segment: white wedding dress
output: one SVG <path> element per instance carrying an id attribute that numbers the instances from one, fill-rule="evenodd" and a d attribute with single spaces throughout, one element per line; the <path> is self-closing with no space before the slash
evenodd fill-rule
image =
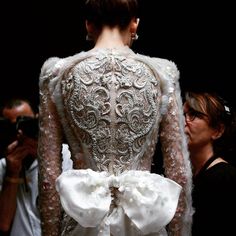
<path id="1" fill-rule="evenodd" d="M 166 227 L 169 223 L 168 234 L 190 236 L 191 218 L 192 211 L 191 204 L 191 172 L 187 149 L 186 140 L 183 130 L 184 122 L 178 79 L 179 73 L 174 63 L 167 60 L 149 57 L 134 53 L 131 49 L 125 47 L 117 49 L 95 49 L 62 59 L 54 58 L 47 60 L 42 68 L 40 79 L 40 126 L 39 149 L 40 176 L 40 204 L 44 235 L 48 236 L 55 235 L 118 236 L 155 235 L 162 236 L 167 235 Z M 150 173 L 152 159 L 159 136 L 161 141 L 165 171 L 165 177 Z M 61 174 L 60 144 L 65 140 L 69 143 L 74 169 Z M 61 215 L 61 205 L 64 210 L 63 219 Z"/>

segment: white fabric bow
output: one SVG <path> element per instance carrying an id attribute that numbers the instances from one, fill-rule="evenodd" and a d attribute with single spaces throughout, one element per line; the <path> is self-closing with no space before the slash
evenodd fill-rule
<path id="1" fill-rule="evenodd" d="M 106 172 L 96 172 L 89 169 L 82 169 L 78 170 L 69 170 L 61 174 L 57 179 L 56 184 L 56 188 L 60 196 L 61 203 L 66 213 L 79 223 L 82 227 L 93 227 L 102 226 L 101 235 L 110 235 L 111 232 L 114 236 L 122 235 L 125 214 L 130 220 L 143 235 L 158 232 L 166 226 L 171 220 L 175 213 L 179 197 L 181 190 L 181 186 L 169 179 L 156 174 L 153 174 L 147 171 L 139 171 L 131 170 L 123 173 L 118 176 L 111 175 Z M 112 186 L 118 190 L 115 195 L 112 202 L 111 190 Z M 115 203 L 115 207 L 110 210 L 111 202 Z"/>

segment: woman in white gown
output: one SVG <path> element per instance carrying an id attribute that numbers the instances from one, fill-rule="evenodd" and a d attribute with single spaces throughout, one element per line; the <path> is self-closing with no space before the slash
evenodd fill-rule
<path id="1" fill-rule="evenodd" d="M 82 52 L 67 58 L 50 58 L 43 65 L 40 77 L 40 117 L 39 156 L 40 175 L 39 173 L 40 207 L 43 235 L 47 236 L 58 235 L 114 236 L 151 235 L 190 235 L 192 207 L 191 202 L 191 171 L 184 131 L 184 119 L 178 79 L 179 73 L 174 63 L 164 59 L 150 57 L 134 53 L 129 47 L 136 38 L 136 33 L 139 21 L 137 17 L 137 0 L 87 0 L 85 6 L 86 25 L 88 33 L 88 38 L 92 38 L 95 43 L 94 48 L 86 52 Z M 161 141 L 164 161 L 165 177 L 150 173 L 152 159 L 159 136 Z M 69 145 L 74 169 L 61 174 L 61 143 L 65 137 Z"/>

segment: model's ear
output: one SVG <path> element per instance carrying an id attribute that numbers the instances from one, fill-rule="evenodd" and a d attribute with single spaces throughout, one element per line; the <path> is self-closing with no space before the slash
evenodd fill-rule
<path id="1" fill-rule="evenodd" d="M 140 20 L 139 18 L 134 18 L 131 20 L 130 27 L 130 33 L 132 34 L 136 34 L 136 33 Z"/>
<path id="2" fill-rule="evenodd" d="M 86 39 L 88 41 L 95 41 L 95 37 L 96 39 L 95 34 L 96 36 L 95 32 L 95 29 L 94 24 L 86 20 L 85 23 L 87 32 Z"/>
<path id="3" fill-rule="evenodd" d="M 85 23 L 87 32 L 89 35 L 93 34 L 94 28 L 93 24 L 90 22 L 86 20 Z"/>

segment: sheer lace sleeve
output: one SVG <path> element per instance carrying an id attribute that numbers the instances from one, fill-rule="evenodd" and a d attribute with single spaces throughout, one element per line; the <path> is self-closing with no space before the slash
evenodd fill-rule
<path id="1" fill-rule="evenodd" d="M 61 152 L 62 142 L 61 127 L 55 105 L 52 99 L 53 83 L 56 78 L 56 74 L 54 66 L 58 59 L 56 58 L 52 58 L 47 61 L 44 64 L 41 71 L 39 86 L 40 92 L 39 121 L 39 141 L 38 145 L 39 165 L 39 202 L 42 225 L 42 235 L 47 236 L 56 236 L 60 235 L 61 210 L 59 198 L 55 188 L 55 180 L 61 172 Z"/>
<path id="2" fill-rule="evenodd" d="M 165 175 L 179 184 L 183 187 L 175 215 L 168 227 L 169 235 L 173 236 L 190 236 L 191 234 L 192 209 L 191 194 L 192 178 L 191 169 L 187 147 L 187 142 L 184 132 L 184 120 L 183 111 L 178 78 L 179 78 L 179 73 L 174 63 L 168 62 L 164 67 L 164 72 L 162 77 L 164 94 L 163 99 L 163 106 L 162 108 L 163 116 L 160 128 L 160 138 L 162 146 L 163 158 L 165 171 Z"/>

